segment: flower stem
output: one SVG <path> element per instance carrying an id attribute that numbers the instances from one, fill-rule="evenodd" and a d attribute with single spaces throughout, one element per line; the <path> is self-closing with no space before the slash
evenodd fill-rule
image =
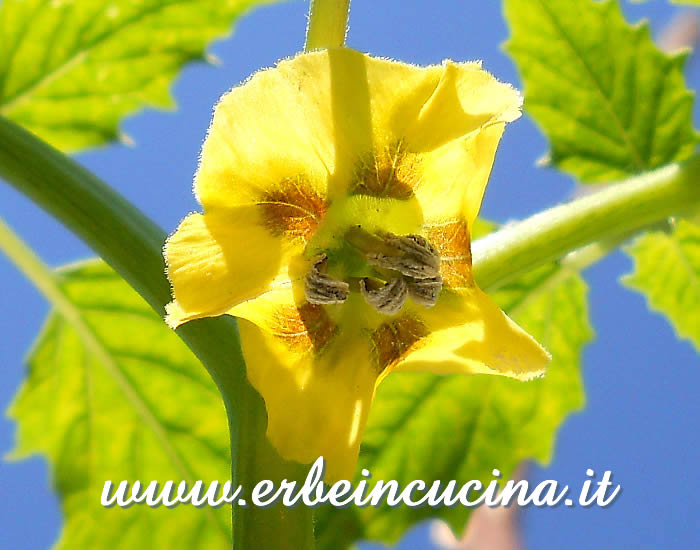
<path id="1" fill-rule="evenodd" d="M 170 301 L 170 287 L 166 277 L 162 249 L 166 234 L 160 228 L 124 198 L 83 167 L 14 123 L 0 116 L 0 177 L 57 218 L 90 246 L 132 286 L 141 294 L 159 315 L 163 316 L 165 304 Z M 225 405 L 232 439 L 232 480 L 249 492 L 262 474 L 278 483 L 285 477 L 300 476 L 299 472 L 282 460 L 269 445 L 258 445 L 265 437 L 266 418 L 264 405 L 247 380 L 237 325 L 233 317 L 224 317 L 193 321 L 178 328 L 177 333 L 199 358 L 217 384 Z M 281 506 L 272 507 L 258 513 L 241 511 L 234 506 L 235 532 L 245 535 L 234 535 L 239 544 L 234 550 L 277 548 L 312 548 L 307 540 L 312 528 L 311 518 L 304 518 L 305 531 L 301 534 L 300 517 L 304 511 L 293 513 Z M 54 282 L 48 279 L 41 263 L 3 223 L 0 227 L 1 247 L 37 287 L 61 309 L 61 296 L 54 296 Z M 254 467 L 256 463 L 269 466 L 269 471 Z M 275 531 L 268 532 L 268 525 L 275 525 Z"/>
<path id="2" fill-rule="evenodd" d="M 64 223 L 111 265 L 140 293 L 159 314 L 164 314 L 164 304 L 170 300 L 169 284 L 164 275 L 165 267 L 161 252 L 166 234 L 124 198 L 83 167 L 58 151 L 45 144 L 28 132 L 3 118 L 0 118 L 0 176 L 39 205 Z"/>
<path id="3" fill-rule="evenodd" d="M 475 242 L 472 248 L 474 277 L 483 289 L 492 290 L 545 263 L 562 257 L 568 253 L 591 243 L 629 236 L 674 215 L 691 214 L 700 207 L 700 155 L 696 155 L 684 164 L 674 164 L 610 186 L 602 190 L 541 212 L 522 221 L 508 226 Z"/>
<path id="4" fill-rule="evenodd" d="M 280 502 L 265 508 L 252 506 L 249 496 L 255 484 L 262 480 L 271 480 L 275 482 L 275 491 L 282 480 L 297 481 L 297 487 L 303 484 L 309 469 L 307 466 L 283 460 L 272 447 L 265 433 L 266 427 L 266 413 L 264 401 L 249 384 L 245 390 L 237 395 L 237 403 L 240 416 L 237 433 L 231 432 L 231 439 L 235 454 L 240 457 L 237 464 L 237 478 L 245 480 L 246 506 L 234 506 L 233 515 L 233 525 L 234 549 L 277 550 L 309 550 L 314 547 L 313 510 L 301 503 L 294 507 L 286 507 Z"/>
<path id="5" fill-rule="evenodd" d="M 306 38 L 305 51 L 324 48 L 339 47 L 344 46 L 347 29 L 350 0 L 311 0 L 310 5 Z"/>

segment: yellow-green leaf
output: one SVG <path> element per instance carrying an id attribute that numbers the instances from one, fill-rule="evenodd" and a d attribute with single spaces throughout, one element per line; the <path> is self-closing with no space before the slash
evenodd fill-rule
<path id="1" fill-rule="evenodd" d="M 170 83 L 184 64 L 194 60 L 202 60 L 208 43 L 230 31 L 233 20 L 249 8 L 272 0 L 95 0 L 84 1 L 5 0 L 0 5 L 0 113 L 27 128 L 59 149 L 72 151 L 118 139 L 120 122 L 123 117 L 146 106 L 172 107 L 174 103 L 169 92 Z"/>
<path id="2" fill-rule="evenodd" d="M 505 0 L 505 16 L 512 31 L 506 50 L 514 57 L 523 79 L 526 111 L 535 119 L 551 143 L 550 163 L 584 181 L 607 181 L 625 177 L 690 157 L 698 137 L 692 127 L 692 94 L 685 88 L 682 70 L 686 54 L 666 55 L 653 44 L 647 23 L 628 25 L 615 0 Z"/>
<path id="3" fill-rule="evenodd" d="M 97 550 L 183 549 L 204 548 L 216 550 L 230 548 L 230 509 L 182 505 L 169 509 L 136 505 L 126 509 L 101 507 L 100 500 L 104 481 L 139 480 L 144 484 L 156 479 L 162 487 L 167 480 L 195 482 L 229 479 L 229 451 L 225 412 L 218 392 L 204 368 L 180 340 L 149 307 L 117 274 L 100 262 L 90 262 L 60 271 L 60 287 L 76 309 L 70 321 L 52 312 L 29 358 L 27 377 L 8 414 L 19 423 L 15 459 L 38 453 L 47 457 L 64 518 L 64 526 L 56 550 L 92 549 Z"/>
<path id="4" fill-rule="evenodd" d="M 634 261 L 634 272 L 622 279 L 626 285 L 637 290 L 645 295 L 650 308 L 665 315 L 674 327 L 679 337 L 688 339 L 693 342 L 697 350 L 700 350 L 700 225 L 684 220 L 680 220 L 669 234 L 661 231 L 650 232 L 639 237 L 626 249 Z"/>

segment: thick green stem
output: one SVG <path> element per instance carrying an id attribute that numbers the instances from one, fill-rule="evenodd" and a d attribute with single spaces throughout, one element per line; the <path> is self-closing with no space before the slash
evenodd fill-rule
<path id="1" fill-rule="evenodd" d="M 347 29 L 350 0 L 311 0 L 308 21 L 305 51 L 323 48 L 339 47 L 344 45 Z"/>
<path id="2" fill-rule="evenodd" d="M 523 221 L 510 225 L 475 242 L 472 249 L 474 277 L 483 289 L 492 290 L 545 263 L 562 257 L 571 251 L 597 241 L 613 239 L 633 234 L 673 215 L 691 213 L 700 207 L 700 156 L 696 156 L 682 165 L 672 165 L 610 186 L 600 191 L 539 213 Z"/>
<path id="3" fill-rule="evenodd" d="M 0 176 L 62 222 L 82 239 L 139 292 L 160 315 L 164 314 L 165 304 L 170 301 L 170 287 L 166 277 L 162 249 L 166 234 L 124 198 L 84 168 L 12 122 L 0 117 Z M 269 445 L 259 445 L 265 438 L 266 414 L 261 399 L 248 383 L 236 321 L 226 317 L 194 321 L 181 326 L 176 332 L 200 359 L 218 386 L 226 406 L 232 445 L 232 479 L 249 493 L 262 474 L 256 463 L 269 465 L 270 469 L 264 472 L 266 478 L 278 482 L 292 474 L 298 477 L 299 472 L 281 459 Z M 312 524 L 310 519 L 305 520 L 306 531 L 299 533 L 299 518 L 280 505 L 256 512 L 234 510 L 235 530 L 244 534 L 235 550 L 278 548 L 298 548 L 303 550 L 312 547 L 307 541 Z M 53 292 L 51 281 L 41 277 L 41 270 L 31 256 L 22 252 L 21 242 L 3 223 L 0 238 L 10 257 L 60 310 L 62 297 Z M 267 531 L 268 525 L 276 525 L 275 531 Z"/>
<path id="4" fill-rule="evenodd" d="M 237 396 L 240 415 L 239 422 L 240 432 L 232 435 L 232 439 L 239 448 L 238 476 L 251 484 L 247 491 L 248 495 L 254 484 L 262 480 L 275 480 L 278 486 L 280 480 L 297 481 L 298 487 L 302 484 L 309 470 L 308 466 L 285 461 L 274 450 L 265 434 L 266 424 L 266 415 L 264 401 L 253 388 L 249 387 Z M 286 507 L 280 502 L 268 508 L 251 506 L 249 498 L 247 506 L 234 508 L 234 541 L 234 549 L 306 550 L 314 547 L 313 510 L 302 503 L 292 508 Z"/>
<path id="5" fill-rule="evenodd" d="M 0 176 L 66 225 L 122 275 L 149 303 L 160 315 L 164 314 L 164 306 L 170 299 L 170 287 L 164 274 L 165 266 L 161 252 L 166 234 L 125 199 L 87 170 L 66 156 L 42 142 L 26 130 L 0 117 Z"/>

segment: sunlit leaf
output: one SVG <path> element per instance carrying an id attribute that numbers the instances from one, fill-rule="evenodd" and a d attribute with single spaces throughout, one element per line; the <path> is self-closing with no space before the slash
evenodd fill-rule
<path id="1" fill-rule="evenodd" d="M 551 150 L 548 161 L 584 181 L 603 181 L 621 178 L 689 157 L 698 141 L 692 126 L 692 94 L 685 88 L 682 70 L 686 54 L 665 55 L 653 44 L 647 23 L 630 25 L 624 20 L 617 1 L 569 0 L 505 0 L 505 14 L 511 29 L 507 50 L 514 58 L 523 77 L 526 109 L 550 140 Z"/>
<path id="2" fill-rule="evenodd" d="M 405 484 L 416 479 L 466 482 L 475 478 L 487 483 L 493 479 L 492 468 L 499 468 L 507 480 L 522 459 L 534 458 L 543 463 L 550 459 L 556 431 L 568 414 L 582 407 L 584 398 L 580 370 L 581 349 L 593 336 L 587 320 L 585 284 L 580 277 L 553 264 L 528 275 L 497 294 L 496 300 L 552 353 L 553 360 L 545 378 L 526 383 L 492 376 L 436 376 L 428 374 L 392 374 L 380 387 L 370 417 L 360 456 L 360 468 L 367 468 L 375 479 L 395 479 Z M 320 509 L 317 525 L 319 549 L 328 550 L 347 547 L 353 541 L 367 539 L 388 542 L 396 541 L 412 524 L 429 517 L 439 517 L 448 521 L 457 532 L 462 531 L 471 510 L 458 505 L 452 508 L 402 507 Z"/>
<path id="3" fill-rule="evenodd" d="M 625 277 L 623 281 L 626 285 L 643 293 L 646 297 L 650 308 L 665 315 L 671 323 L 680 337 L 691 340 L 700 352 L 700 226 L 688 221 L 680 220 L 670 233 L 658 231 L 648 233 L 638 238 L 627 250 L 635 262 L 633 273 Z"/>
<path id="4" fill-rule="evenodd" d="M 91 262 L 61 271 L 61 288 L 75 308 L 75 317 L 69 320 L 52 312 L 29 358 L 27 377 L 9 412 L 18 424 L 17 447 L 13 454 L 16 459 L 38 453 L 47 457 L 65 521 L 57 549 L 134 550 L 160 548 L 189 550 L 195 548 L 220 549 L 230 548 L 230 507 L 215 508 L 183 505 L 170 509 L 136 505 L 126 509 L 101 507 L 100 496 L 105 481 L 137 480 L 166 482 L 226 480 L 230 478 L 228 436 L 222 400 L 206 371 L 183 343 L 124 281 L 101 262 Z"/>
<path id="5" fill-rule="evenodd" d="M 186 62 L 205 59 L 205 49 L 212 40 L 228 33 L 234 20 L 249 8 L 273 0 L 95 0 L 83 1 L 5 0 L 0 5 L 0 113 L 27 128 L 60 149 L 71 151 L 119 139 L 119 122 L 125 116 L 147 106 L 174 107 L 169 90 L 172 80 Z"/>

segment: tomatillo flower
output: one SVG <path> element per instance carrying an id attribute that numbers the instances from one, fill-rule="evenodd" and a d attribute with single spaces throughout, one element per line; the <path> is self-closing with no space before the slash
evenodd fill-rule
<path id="1" fill-rule="evenodd" d="M 327 478 L 352 478 L 362 434 L 376 387 L 390 372 L 423 370 L 438 373 L 489 373 L 527 379 L 543 374 L 549 354 L 499 309 L 474 283 L 471 271 L 470 235 L 505 124 L 520 117 L 521 97 L 511 86 L 498 82 L 477 63 L 452 63 L 422 68 L 369 56 L 343 48 L 300 54 L 256 75 L 221 98 L 203 148 L 194 187 L 205 213 L 188 215 L 168 241 L 165 252 L 175 300 L 167 307 L 167 321 L 173 328 L 191 319 L 228 314 L 238 317 L 249 380 L 264 398 L 268 414 L 268 437 L 283 457 L 309 464 L 322 454 L 327 462 Z"/>

